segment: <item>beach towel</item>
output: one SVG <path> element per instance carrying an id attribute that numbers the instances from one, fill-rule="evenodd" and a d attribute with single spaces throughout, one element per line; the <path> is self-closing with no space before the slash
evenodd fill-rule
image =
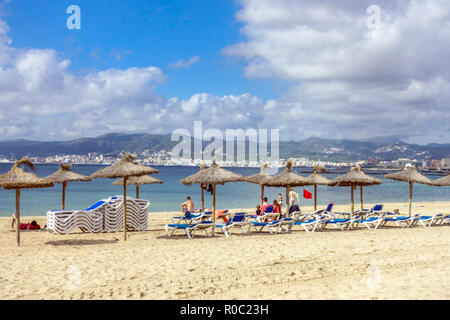
<path id="1" fill-rule="evenodd" d="M 34 225 L 30 223 L 20 223 L 20 230 L 38 230 L 40 229 L 40 225 L 36 224 L 37 225 Z"/>
<path id="2" fill-rule="evenodd" d="M 216 218 L 222 218 L 226 224 L 228 221 L 229 220 L 225 217 L 223 217 L 221 216 L 228 212 L 228 210 L 220 210 L 216 211 Z"/>

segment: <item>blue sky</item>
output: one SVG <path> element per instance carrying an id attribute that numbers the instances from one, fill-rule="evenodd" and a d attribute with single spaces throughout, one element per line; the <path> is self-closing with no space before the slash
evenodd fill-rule
<path id="1" fill-rule="evenodd" d="M 239 31 L 242 24 L 235 20 L 235 14 L 239 7 L 239 2 L 230 0 L 200 0 L 192 1 L 170 0 L 131 0 L 127 1 L 115 0 L 88 1 L 84 0 L 14 1 L 9 3 L 5 19 L 10 27 L 10 35 L 16 48 L 51 48 L 59 52 L 62 58 L 71 60 L 70 70 L 79 74 L 111 68 L 126 69 L 124 68 L 155 66 L 162 69 L 167 78 L 155 91 L 168 97 L 174 96 L 185 99 L 200 91 L 221 96 L 231 94 L 249 93 L 265 99 L 277 96 L 284 82 L 280 80 L 247 79 L 243 76 L 242 65 L 236 58 L 224 56 L 221 52 L 223 48 L 246 39 Z M 81 8 L 81 30 L 69 30 L 66 26 L 66 21 L 69 16 L 66 12 L 66 8 L 74 3 Z M 181 60 L 186 61 L 195 56 L 199 56 L 199 61 L 188 68 L 170 68 L 171 63 Z"/>
<path id="2" fill-rule="evenodd" d="M 0 0 L 0 139 L 32 138 L 38 140 L 65 140 L 114 132 L 133 133 L 170 133 L 179 127 L 192 130 L 194 121 L 203 121 L 204 128 L 227 129 L 279 129 L 281 140 L 298 140 L 314 137 L 357 140 L 382 136 L 396 136 L 410 143 L 450 142 L 450 59 L 450 12 L 447 0 L 361 0 L 357 1 L 343 0 L 224 0 L 182 1 L 54 0 L 46 1 Z M 70 30 L 66 27 L 67 9 L 71 4 L 81 7 L 81 30 Z"/>

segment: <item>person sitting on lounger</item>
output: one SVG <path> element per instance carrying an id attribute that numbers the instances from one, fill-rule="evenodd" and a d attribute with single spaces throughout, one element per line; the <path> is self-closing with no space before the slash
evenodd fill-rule
<path id="1" fill-rule="evenodd" d="M 194 205 L 193 201 L 192 201 L 190 196 L 187 196 L 187 201 L 183 203 L 182 204 L 182 212 L 187 213 L 195 212 L 194 211 Z"/>
<path id="2" fill-rule="evenodd" d="M 279 213 L 281 212 L 280 209 L 281 206 L 279 204 L 277 200 L 273 200 L 273 204 L 274 210 L 273 208 L 273 213 Z"/>
<path id="3" fill-rule="evenodd" d="M 256 214 L 257 216 L 261 215 L 261 206 L 258 204 L 256 207 Z"/>
<path id="4" fill-rule="evenodd" d="M 263 214 L 267 208 L 273 206 L 273 205 L 268 203 L 268 201 L 266 197 L 264 197 L 263 200 L 263 204 L 261 212 L 261 214 Z"/>

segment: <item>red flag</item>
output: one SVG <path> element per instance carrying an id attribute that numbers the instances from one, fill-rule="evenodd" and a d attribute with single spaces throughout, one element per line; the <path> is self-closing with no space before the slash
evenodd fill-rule
<path id="1" fill-rule="evenodd" d="M 312 193 L 311 193 L 305 189 L 303 189 L 303 195 L 305 199 L 312 199 Z"/>

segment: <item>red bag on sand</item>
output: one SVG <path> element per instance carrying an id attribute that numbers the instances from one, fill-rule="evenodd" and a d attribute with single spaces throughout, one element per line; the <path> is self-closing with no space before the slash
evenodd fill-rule
<path id="1" fill-rule="evenodd" d="M 305 189 L 303 189 L 303 195 L 305 199 L 312 199 L 312 193 L 311 193 Z"/>

